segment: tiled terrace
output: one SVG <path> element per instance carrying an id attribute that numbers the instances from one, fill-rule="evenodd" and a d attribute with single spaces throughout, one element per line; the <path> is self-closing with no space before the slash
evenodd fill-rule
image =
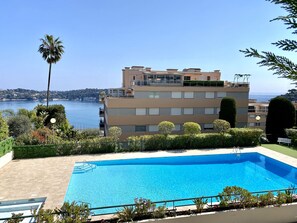
<path id="1" fill-rule="evenodd" d="M 96 155 L 86 155 L 62 157 L 44 158 L 34 159 L 14 160 L 9 163 L 0 169 L 0 201 L 20 199 L 42 197 L 47 197 L 45 208 L 52 208 L 59 207 L 63 204 L 64 198 L 72 172 L 73 168 L 75 162 L 96 160 L 117 159 L 139 158 L 146 157 L 177 156 L 230 153 L 234 151 L 231 149 L 211 149 L 207 150 L 172 151 L 148 152 L 125 153 Z M 258 152 L 290 164 L 297 167 L 297 159 L 292 158 L 282 154 L 260 147 L 256 147 L 254 148 L 250 148 L 242 149 L 241 152 Z"/>

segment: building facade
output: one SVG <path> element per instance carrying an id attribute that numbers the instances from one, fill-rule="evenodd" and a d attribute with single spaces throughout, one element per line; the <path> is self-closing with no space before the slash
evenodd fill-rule
<path id="1" fill-rule="evenodd" d="M 107 128 L 114 126 L 121 127 L 123 134 L 123 138 L 133 135 L 153 134 L 158 132 L 158 124 L 162 121 L 169 121 L 175 123 L 175 134 L 182 133 L 182 127 L 185 122 L 194 122 L 199 123 L 203 131 L 211 131 L 213 128 L 213 121 L 219 117 L 220 104 L 223 97 L 231 97 L 235 99 L 237 108 L 237 127 L 246 127 L 248 120 L 248 103 L 249 87 L 248 83 L 232 83 L 225 81 L 221 81 L 221 74 L 219 70 L 211 72 L 203 72 L 197 68 L 190 68 L 179 71 L 176 69 L 168 69 L 165 71 L 157 71 L 140 66 L 134 66 L 123 69 L 123 84 L 119 91 L 123 92 L 122 96 L 116 97 L 108 94 L 104 99 L 104 108 L 100 113 L 101 119 L 100 126 L 107 136 Z"/>

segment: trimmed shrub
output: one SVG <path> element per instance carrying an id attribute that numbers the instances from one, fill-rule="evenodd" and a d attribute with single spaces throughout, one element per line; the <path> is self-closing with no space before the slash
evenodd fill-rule
<path id="1" fill-rule="evenodd" d="M 144 150 L 149 151 L 166 150 L 168 150 L 170 148 L 170 144 L 169 143 L 170 139 L 168 136 L 168 139 L 165 135 L 155 134 L 157 135 L 147 136 L 146 137 L 144 144 Z"/>
<path id="2" fill-rule="evenodd" d="M 227 121 L 230 123 L 231 128 L 233 128 L 235 127 L 236 119 L 236 103 L 234 99 L 229 97 L 224 97 L 221 101 L 220 107 L 219 118 Z"/>
<path id="3" fill-rule="evenodd" d="M 112 138 L 116 141 L 118 141 L 120 137 L 122 134 L 122 129 L 120 127 L 114 126 L 112 128 L 111 126 L 108 130 L 108 132 L 111 138 Z"/>
<path id="4" fill-rule="evenodd" d="M 2 118 L 2 114 L 0 111 L 0 141 L 5 139 L 8 138 L 9 133 L 9 129 L 7 124 L 3 117 Z"/>
<path id="5" fill-rule="evenodd" d="M 272 99 L 269 104 L 267 117 L 266 122 L 266 133 L 268 140 L 272 143 L 276 143 L 278 137 L 286 137 L 286 134 L 285 129 L 288 128 L 292 128 L 295 123 L 295 109 L 292 103 L 288 99 L 279 96 Z"/>
<path id="6" fill-rule="evenodd" d="M 0 141 L 0 157 L 11 151 L 12 151 L 13 142 L 14 142 L 13 138 L 8 138 L 2 141 Z"/>
<path id="7" fill-rule="evenodd" d="M 15 146 L 13 147 L 14 155 L 14 159 L 20 159 L 33 158 L 48 157 L 52 157 L 57 155 L 57 146 L 55 145 L 32 145 L 28 146 Z"/>
<path id="8" fill-rule="evenodd" d="M 193 135 L 201 133 L 201 128 L 199 124 L 194 122 L 187 122 L 183 124 L 183 129 L 185 134 L 192 135 Z"/>
<path id="9" fill-rule="evenodd" d="M 127 138 L 128 147 L 127 150 L 130 151 L 139 151 L 143 150 L 144 144 L 143 146 L 144 142 L 143 137 L 137 136 L 131 136 Z"/>
<path id="10" fill-rule="evenodd" d="M 231 136 L 232 134 L 233 141 L 234 142 L 232 142 L 234 146 L 255 146 L 259 144 L 260 142 L 260 138 L 263 133 L 263 131 L 262 129 L 252 128 L 232 128 L 228 130 L 228 132 Z"/>
<path id="11" fill-rule="evenodd" d="M 226 133 L 229 128 L 230 130 L 230 123 L 228 121 L 220 119 L 216 119 L 216 121 L 215 119 L 213 123 L 214 127 L 214 130 L 219 133 L 222 134 Z"/>
<path id="12" fill-rule="evenodd" d="M 175 126 L 172 122 L 167 121 L 163 121 L 158 124 L 158 129 L 160 133 L 166 136 L 167 136 L 174 130 Z"/>

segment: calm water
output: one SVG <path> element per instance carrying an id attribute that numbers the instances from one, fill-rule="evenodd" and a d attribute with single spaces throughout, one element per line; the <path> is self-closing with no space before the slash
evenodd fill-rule
<path id="1" fill-rule="evenodd" d="M 271 94 L 267 95 L 257 94 L 250 94 L 249 97 L 249 99 L 256 99 L 258 103 L 259 102 L 269 102 L 272 98 L 282 95 L 280 94 Z"/>
<path id="2" fill-rule="evenodd" d="M 222 191 L 224 187 L 236 185 L 247 189 L 252 192 L 265 190 L 282 189 L 290 187 L 293 184 L 297 184 L 297 169 L 285 164 L 257 153 L 242 153 L 239 157 L 235 154 L 171 157 L 121 160 L 81 163 L 76 163 L 68 188 L 64 201 L 82 201 L 91 203 L 92 207 L 106 206 L 128 204 L 134 203 L 134 198 L 141 197 L 157 201 L 215 195 Z"/>
<path id="3" fill-rule="evenodd" d="M 100 104 L 98 103 L 85 102 L 71 101 L 51 101 L 50 104 L 61 104 L 65 107 L 66 115 L 69 121 L 74 127 L 79 129 L 90 128 L 98 128 L 99 122 L 99 110 Z M 42 103 L 38 102 L 30 101 L 8 101 L 6 102 L 0 102 L 0 110 L 8 109 L 12 109 L 16 112 L 19 108 L 23 108 L 31 110 L 37 105 Z"/>

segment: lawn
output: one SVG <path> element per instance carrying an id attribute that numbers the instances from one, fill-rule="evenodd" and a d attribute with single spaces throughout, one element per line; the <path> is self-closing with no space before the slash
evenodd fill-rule
<path id="1" fill-rule="evenodd" d="M 272 150 L 278 152 L 292 157 L 297 158 L 297 150 L 286 146 L 275 144 L 262 144 L 261 146 Z"/>

